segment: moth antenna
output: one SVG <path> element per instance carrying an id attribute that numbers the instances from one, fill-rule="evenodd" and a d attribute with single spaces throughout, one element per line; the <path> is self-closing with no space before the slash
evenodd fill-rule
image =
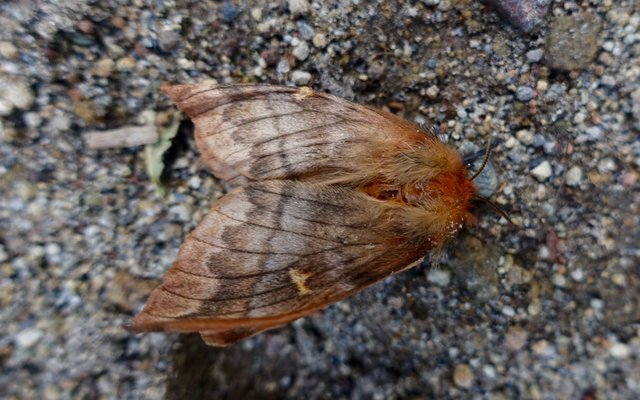
<path id="1" fill-rule="evenodd" d="M 482 163 L 479 169 L 474 174 L 470 179 L 472 181 L 478 177 L 482 172 L 484 168 L 485 168 L 492 150 L 492 142 L 490 139 L 487 143 L 487 145 L 483 159 Z"/>
<path id="2" fill-rule="evenodd" d="M 474 200 L 478 200 L 488 205 L 495 211 L 500 215 L 506 219 L 509 223 L 515 226 L 517 225 L 511 220 L 511 219 L 506 212 L 494 203 L 488 199 L 477 195 L 473 195 L 472 199 Z"/>

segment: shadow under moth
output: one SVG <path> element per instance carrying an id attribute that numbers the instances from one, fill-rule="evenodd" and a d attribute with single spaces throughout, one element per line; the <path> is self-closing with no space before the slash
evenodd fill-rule
<path id="1" fill-rule="evenodd" d="M 206 343 L 213 346 L 226 346 L 265 330 L 280 326 L 337 302 L 390 275 L 414 266 L 427 254 L 436 255 L 466 222 L 475 221 L 471 208 L 473 200 L 478 199 L 472 177 L 468 176 L 467 165 L 458 151 L 435 136 L 392 114 L 360 105 L 312 89 L 275 86 L 222 86 L 192 84 L 162 87 L 175 104 L 193 120 L 197 146 L 205 162 L 215 175 L 229 183 L 230 191 L 214 203 L 210 211 L 183 243 L 177 258 L 128 329 L 133 332 L 154 331 L 199 332 Z"/>

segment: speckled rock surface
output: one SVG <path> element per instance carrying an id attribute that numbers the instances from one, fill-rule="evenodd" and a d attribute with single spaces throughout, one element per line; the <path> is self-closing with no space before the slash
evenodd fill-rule
<path id="1" fill-rule="evenodd" d="M 0 294 L 0 397 L 12 399 L 107 398 L 311 398 L 640 398 L 640 144 L 638 127 L 640 78 L 640 10 L 634 1 L 553 2 L 545 22 L 584 12 L 597 16 L 603 27 L 595 38 L 595 59 L 568 73 L 551 70 L 544 50 L 549 27 L 544 24 L 525 38 L 476 1 L 346 1 L 100 2 L 7 1 L 0 5 Z M 500 140 L 492 159 L 499 183 L 492 200 L 507 211 L 518 226 L 511 226 L 486 207 L 478 207 L 479 225 L 466 229 L 437 267 L 422 266 L 398 275 L 320 313 L 226 349 L 207 349 L 195 335 L 131 335 L 120 328 L 142 305 L 147 294 L 175 258 L 179 244 L 225 188 L 202 167 L 187 125 L 180 131 L 169 157 L 167 198 L 158 197 L 146 175 L 141 147 L 89 151 L 81 134 L 94 130 L 137 125 L 146 109 L 168 114 L 172 107 L 158 89 L 163 82 L 197 82 L 206 80 L 228 83 L 253 82 L 303 84 L 363 103 L 388 109 L 411 120 L 436 127 L 456 145 L 474 144 L 480 148 L 491 138 Z"/>

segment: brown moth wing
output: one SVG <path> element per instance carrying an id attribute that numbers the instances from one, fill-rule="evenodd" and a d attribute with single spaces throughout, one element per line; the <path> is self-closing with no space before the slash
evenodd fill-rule
<path id="1" fill-rule="evenodd" d="M 210 344 L 226 345 L 266 329 L 281 325 L 342 299 L 404 268 L 426 253 L 430 244 L 408 242 L 400 232 L 401 228 L 393 225 L 395 208 L 353 189 L 286 180 L 249 183 L 232 191 L 216 202 L 209 213 L 183 243 L 176 261 L 165 275 L 163 284 L 153 291 L 143 311 L 134 318 L 131 330 L 199 331 Z"/>
<path id="2" fill-rule="evenodd" d="M 195 139 L 203 158 L 214 174 L 233 186 L 256 180 L 292 178 L 301 179 L 324 177 L 329 172 L 352 172 L 358 167 L 357 159 L 382 159 L 403 149 L 408 145 L 427 141 L 427 136 L 414 125 L 392 114 L 353 103 L 328 94 L 313 91 L 309 88 L 249 85 L 219 86 L 203 84 L 164 86 L 163 91 L 168 94 L 179 108 L 192 118 L 195 128 Z"/>

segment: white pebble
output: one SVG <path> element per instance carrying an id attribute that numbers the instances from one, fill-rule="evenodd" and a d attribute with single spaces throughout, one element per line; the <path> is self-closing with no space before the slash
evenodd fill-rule
<path id="1" fill-rule="evenodd" d="M 574 281 L 579 282 L 583 281 L 585 278 L 585 274 L 583 270 L 581 269 L 578 269 L 571 271 L 570 276 L 571 274 L 571 277 Z"/>
<path id="2" fill-rule="evenodd" d="M 19 109 L 26 110 L 31 108 L 35 101 L 35 97 L 30 87 L 23 81 L 16 77 L 0 76 L 0 98 L 6 102 Z"/>
<path id="3" fill-rule="evenodd" d="M 438 96 L 439 92 L 439 88 L 436 85 L 432 85 L 427 89 L 426 93 L 429 98 L 434 99 Z"/>
<path id="4" fill-rule="evenodd" d="M 615 170 L 616 169 L 616 165 L 614 160 L 610 158 L 605 158 L 598 163 L 597 167 L 599 171 L 599 172 L 604 173 L 610 172 Z"/>
<path id="5" fill-rule="evenodd" d="M 192 210 L 188 207 L 183 204 L 179 204 L 169 208 L 169 215 L 173 217 L 175 220 L 185 222 L 191 220 L 192 214 Z"/>
<path id="6" fill-rule="evenodd" d="M 552 279 L 551 280 L 554 285 L 558 287 L 564 287 L 567 285 L 567 281 L 565 276 L 561 274 L 557 273 L 552 275 Z"/>
<path id="7" fill-rule="evenodd" d="M 252 17 L 254 21 L 261 21 L 262 19 L 262 10 L 259 8 L 253 8 L 251 11 L 251 17 Z"/>
<path id="8" fill-rule="evenodd" d="M 202 185 L 202 179 L 197 175 L 195 175 L 188 180 L 188 184 L 189 188 L 195 190 L 199 189 Z"/>
<path id="9" fill-rule="evenodd" d="M 538 166 L 531 170 L 531 174 L 539 181 L 542 182 L 546 180 L 550 177 L 552 173 L 552 169 L 550 164 L 549 162 L 545 160 L 545 161 L 541 162 Z"/>
<path id="10" fill-rule="evenodd" d="M 55 243 L 47 243 L 45 249 L 45 254 L 49 256 L 55 256 L 61 253 L 61 248 L 59 244 Z"/>
<path id="11" fill-rule="evenodd" d="M 578 124 L 582 123 L 586 120 L 587 116 L 584 112 L 577 112 L 574 116 L 573 120 L 574 122 L 574 123 Z"/>
<path id="12" fill-rule="evenodd" d="M 291 76 L 292 80 L 295 84 L 299 86 L 303 86 L 308 84 L 311 78 L 311 74 L 309 72 L 305 71 L 298 70 L 294 70 Z"/>
<path id="13" fill-rule="evenodd" d="M 450 271 L 436 268 L 432 268 L 428 273 L 427 278 L 428 281 L 436 285 L 441 287 L 445 287 L 449 285 L 450 281 L 451 275 Z"/>
<path id="14" fill-rule="evenodd" d="M 513 307 L 509 306 L 505 306 L 502 310 L 502 314 L 508 317 L 512 317 L 515 316 L 515 311 Z"/>
<path id="15" fill-rule="evenodd" d="M 529 145 L 533 144 L 535 140 L 535 136 L 529 130 L 523 129 L 524 130 L 519 130 L 516 134 L 517 139 L 522 143 L 526 145 Z"/>
<path id="16" fill-rule="evenodd" d="M 582 169 L 580 167 L 576 166 L 572 166 L 567 172 L 565 177 L 567 185 L 571 186 L 575 186 L 579 185 L 582 179 L 583 175 Z"/>
<path id="17" fill-rule="evenodd" d="M 295 58 L 301 61 L 303 61 L 308 58 L 309 54 L 309 47 L 305 41 L 300 41 L 297 46 L 295 46 L 292 52 Z"/>
<path id="18" fill-rule="evenodd" d="M 491 365 L 484 365 L 482 369 L 483 371 L 484 376 L 489 379 L 494 379 L 496 376 L 496 369 Z"/>
<path id="19" fill-rule="evenodd" d="M 629 346 L 626 345 L 622 343 L 617 342 L 610 346 L 609 351 L 612 356 L 619 359 L 626 358 L 630 355 L 630 351 Z"/>
<path id="20" fill-rule="evenodd" d="M 29 328 L 20 332 L 16 335 L 15 340 L 16 345 L 20 348 L 27 349 L 32 347 L 39 342 L 44 334 L 44 332 L 34 328 Z"/>

